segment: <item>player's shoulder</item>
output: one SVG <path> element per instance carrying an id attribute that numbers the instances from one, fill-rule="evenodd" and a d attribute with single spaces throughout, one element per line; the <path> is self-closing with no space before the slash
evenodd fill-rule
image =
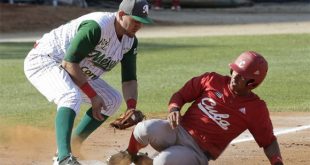
<path id="1" fill-rule="evenodd" d="M 205 72 L 202 76 L 209 80 L 210 81 L 225 81 L 228 77 L 229 76 L 225 76 L 220 74 L 216 72 Z"/>
<path id="2" fill-rule="evenodd" d="M 265 110 L 263 111 L 268 111 L 267 105 L 266 102 L 257 95 L 255 93 L 251 93 L 251 95 L 244 99 L 244 104 L 250 107 L 255 110 L 255 109 L 260 111 Z"/>

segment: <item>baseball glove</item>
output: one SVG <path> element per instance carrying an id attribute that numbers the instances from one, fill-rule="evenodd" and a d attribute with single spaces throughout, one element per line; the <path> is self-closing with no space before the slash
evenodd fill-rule
<path id="1" fill-rule="evenodd" d="M 132 162 L 132 156 L 126 151 L 120 151 L 120 152 L 113 155 L 108 158 L 107 163 L 109 165 L 130 165 Z"/>
<path id="2" fill-rule="evenodd" d="M 145 115 L 140 111 L 139 110 L 131 109 L 132 110 L 128 110 L 118 118 L 112 122 L 110 123 L 110 127 L 111 126 L 117 129 L 121 129 L 120 130 L 128 128 L 134 125 L 135 125 L 140 122 L 144 119 L 145 119 Z"/>
<path id="3" fill-rule="evenodd" d="M 134 161 L 135 165 L 153 165 L 153 159 L 149 157 L 147 153 L 138 153 L 137 157 L 136 155 L 135 157 L 133 161 Z"/>

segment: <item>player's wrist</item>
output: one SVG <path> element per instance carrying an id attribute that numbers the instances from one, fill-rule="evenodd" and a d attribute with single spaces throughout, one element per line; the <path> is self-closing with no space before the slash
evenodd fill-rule
<path id="1" fill-rule="evenodd" d="M 96 91 L 92 88 L 88 82 L 84 83 L 81 87 L 80 85 L 80 88 L 90 99 L 96 96 L 97 95 Z"/>
<path id="2" fill-rule="evenodd" d="M 137 101 L 135 99 L 131 98 L 126 101 L 127 109 L 136 109 Z"/>
<path id="3" fill-rule="evenodd" d="M 180 112 L 180 108 L 175 104 L 170 104 L 168 108 L 169 113 L 174 112 Z"/>
<path id="4" fill-rule="evenodd" d="M 281 155 L 274 155 L 270 158 L 269 159 L 269 160 L 271 164 L 272 165 L 283 165 L 283 163 Z"/>

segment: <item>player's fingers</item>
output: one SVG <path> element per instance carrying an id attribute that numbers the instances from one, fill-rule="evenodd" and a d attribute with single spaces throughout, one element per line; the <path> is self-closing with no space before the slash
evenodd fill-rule
<path id="1" fill-rule="evenodd" d="M 101 109 L 104 107 L 100 106 L 102 107 L 98 108 L 97 113 L 97 117 L 99 121 L 102 121 L 104 118 L 102 114 L 101 113 Z"/>
<path id="2" fill-rule="evenodd" d="M 97 120 L 100 120 L 97 118 L 97 114 L 95 108 L 94 110 L 94 106 L 92 112 L 93 117 Z"/>
<path id="3" fill-rule="evenodd" d="M 179 125 L 180 121 L 180 114 L 178 113 L 176 113 L 176 125 Z"/>
<path id="4" fill-rule="evenodd" d="M 172 112 L 171 117 L 170 124 L 172 128 L 172 129 L 176 128 L 177 125 L 176 120 L 176 116 L 174 112 Z"/>
<path id="5" fill-rule="evenodd" d="M 172 115 L 170 113 L 167 118 L 171 127 L 173 128 L 172 120 L 173 122 L 172 118 Z"/>
<path id="6" fill-rule="evenodd" d="M 101 121 L 104 119 L 103 115 L 101 113 L 101 106 L 97 107 L 93 107 L 93 111 L 92 112 L 93 116 L 96 120 Z"/>

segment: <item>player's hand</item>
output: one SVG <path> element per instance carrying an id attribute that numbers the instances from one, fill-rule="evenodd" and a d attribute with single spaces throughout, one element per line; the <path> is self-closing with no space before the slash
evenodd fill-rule
<path id="1" fill-rule="evenodd" d="M 180 124 L 181 116 L 180 111 L 174 111 L 169 113 L 167 118 L 170 124 L 172 129 L 174 129 Z"/>
<path id="2" fill-rule="evenodd" d="M 102 114 L 101 115 L 101 111 L 102 109 L 106 110 L 106 106 L 105 103 L 102 98 L 98 95 L 96 95 L 96 96 L 90 99 L 91 100 L 92 108 L 92 114 L 95 119 L 100 121 L 104 120 L 104 118 Z"/>

